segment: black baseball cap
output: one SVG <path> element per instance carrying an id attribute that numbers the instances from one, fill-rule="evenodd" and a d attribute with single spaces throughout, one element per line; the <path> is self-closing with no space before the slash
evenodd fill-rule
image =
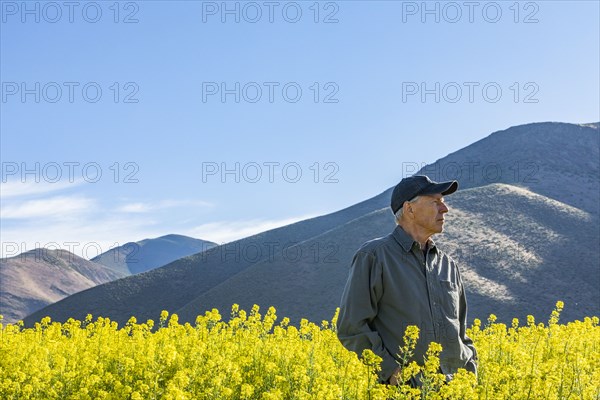
<path id="1" fill-rule="evenodd" d="M 412 199 L 417 196 L 422 195 L 438 194 L 447 195 L 454 193 L 458 188 L 458 183 L 456 180 L 438 183 L 433 181 L 428 177 L 424 175 L 415 175 L 403 179 L 396 185 L 392 193 L 391 200 L 391 207 L 394 214 L 403 206 L 404 202 Z"/>

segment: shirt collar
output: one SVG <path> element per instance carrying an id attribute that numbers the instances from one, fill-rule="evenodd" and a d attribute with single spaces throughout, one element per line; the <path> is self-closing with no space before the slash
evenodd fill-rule
<path id="1" fill-rule="evenodd" d="M 407 233 L 404 231 L 400 225 L 397 225 L 392 234 L 394 238 L 402 247 L 406 252 L 410 252 L 413 246 L 417 245 L 417 248 L 420 248 L 419 244 Z M 428 240 L 428 250 L 437 249 L 434 241 L 430 237 Z"/>

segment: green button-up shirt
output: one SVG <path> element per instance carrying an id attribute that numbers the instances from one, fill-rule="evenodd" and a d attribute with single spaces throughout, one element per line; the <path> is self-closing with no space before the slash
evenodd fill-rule
<path id="1" fill-rule="evenodd" d="M 419 338 L 411 360 L 422 364 L 430 342 L 438 342 L 443 348 L 440 358 L 441 373 L 454 374 L 461 367 L 476 373 L 476 352 L 471 339 L 465 334 L 467 306 L 464 289 L 458 268 L 454 260 L 436 247 L 430 238 L 425 255 L 420 246 L 398 225 L 390 235 L 364 243 L 355 255 L 342 297 L 337 325 L 338 337 L 344 346 L 360 355 L 364 349 L 370 349 L 382 359 L 380 378 L 386 382 L 399 365 L 399 350 L 403 343 L 403 335 L 407 326 L 415 325 L 420 329 Z"/>

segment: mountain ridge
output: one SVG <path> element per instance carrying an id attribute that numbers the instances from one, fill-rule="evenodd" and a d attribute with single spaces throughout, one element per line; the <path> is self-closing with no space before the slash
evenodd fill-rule
<path id="1" fill-rule="evenodd" d="M 209 241 L 176 234 L 170 234 L 154 238 L 148 238 L 134 242 L 129 242 L 101 254 L 90 260 L 104 265 L 116 271 L 129 275 L 141 273 L 167 264 L 171 262 L 189 255 L 198 253 L 216 246 L 218 244 Z"/>
<path id="2" fill-rule="evenodd" d="M 504 183 L 528 188 L 533 191 L 596 214 L 600 213 L 598 198 L 600 191 L 600 184 L 597 178 L 600 174 L 600 150 L 597 123 L 594 128 L 578 125 L 554 122 L 544 122 L 516 126 L 497 131 L 420 169 L 417 173 L 429 175 L 435 181 L 458 180 L 462 189 L 496 183 Z M 564 140 L 565 131 L 569 131 L 570 140 Z M 552 183 L 561 180 L 564 185 L 559 187 Z M 568 175 L 571 181 L 562 178 Z M 545 157 L 551 153 L 554 157 Z M 571 184 L 574 180 L 578 184 Z"/>
<path id="3" fill-rule="evenodd" d="M 66 296 L 96 285 L 123 277 L 124 275 L 99 264 L 84 259 L 63 249 L 59 250 L 37 248 L 16 256 L 0 260 L 0 312 L 7 322 L 14 322 L 42 307 L 55 302 Z"/>
<path id="4" fill-rule="evenodd" d="M 86 260 L 64 250 L 53 250 L 42 248 L 32 250 L 13 257 L 2 259 L 0 275 L 0 314 L 5 315 L 5 321 L 14 322 L 43 307 L 56 302 L 68 296 L 104 283 L 117 280 L 133 274 L 143 272 L 190 254 L 194 254 L 217 245 L 211 242 L 175 234 L 171 234 L 156 238 L 150 238 L 135 242 L 130 242 L 110 250 L 90 260 Z"/>

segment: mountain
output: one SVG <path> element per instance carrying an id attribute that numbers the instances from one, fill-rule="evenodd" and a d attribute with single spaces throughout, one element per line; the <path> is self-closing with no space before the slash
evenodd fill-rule
<path id="1" fill-rule="evenodd" d="M 181 235 L 172 234 L 152 239 L 146 239 L 136 242 L 130 242 L 101 254 L 91 260 L 104 265 L 116 271 L 129 275 L 144 272 L 167 264 L 173 261 L 186 256 L 201 252 L 218 245 L 212 242 L 193 238 Z"/>
<path id="2" fill-rule="evenodd" d="M 600 293 L 596 287 L 600 278 L 599 221 L 599 143 L 598 124 L 535 123 L 498 131 L 421 169 L 435 180 L 458 178 L 461 190 L 447 198 L 450 209 L 445 233 L 434 238 L 447 252 L 459 261 L 469 300 L 469 318 L 486 318 L 491 312 L 507 322 L 514 316 L 534 315 L 538 320 L 546 320 L 557 299 L 566 301 L 562 317 L 567 321 L 600 312 Z M 156 318 L 162 309 L 178 313 L 182 321 L 194 321 L 195 316 L 217 306 L 225 315 L 233 302 L 247 308 L 257 302 L 263 309 L 273 304 L 281 316 L 288 316 L 295 320 L 304 317 L 317 321 L 331 318 L 344 286 L 352 256 L 358 247 L 367 240 L 389 233 L 395 227 L 389 207 L 391 188 L 377 196 L 337 212 L 279 228 L 213 248 L 203 253 L 185 257 L 166 266 L 80 292 L 29 316 L 25 321 L 29 324 L 49 314 L 53 319 L 82 318 L 88 313 L 107 316 L 123 324 L 132 314 L 141 319 Z"/>
<path id="3" fill-rule="evenodd" d="M 34 311 L 79 291 L 126 276 L 94 262 L 88 261 L 65 250 L 54 250 L 38 248 L 21 254 L 17 256 L 0 260 L 0 314 L 4 316 L 5 322 L 15 322 Z"/>
<path id="4" fill-rule="evenodd" d="M 88 261 L 66 251 L 36 249 L 11 258 L 3 259 L 0 263 L 0 312 L 7 322 L 14 322 L 31 313 L 70 295 L 97 285 L 156 268 L 187 255 L 198 253 L 216 246 L 215 243 L 185 236 L 172 234 L 153 239 L 147 239 L 137 242 L 131 242 L 108 251 Z"/>
<path id="5" fill-rule="evenodd" d="M 494 183 L 503 183 L 527 188 L 534 192 L 595 214 L 599 213 L 598 195 L 600 191 L 600 162 L 598 124 L 577 125 L 561 123 L 537 123 L 513 127 L 507 130 L 494 133 L 421 169 L 419 173 L 428 175 L 435 181 L 459 180 L 461 189 L 483 186 Z"/>

